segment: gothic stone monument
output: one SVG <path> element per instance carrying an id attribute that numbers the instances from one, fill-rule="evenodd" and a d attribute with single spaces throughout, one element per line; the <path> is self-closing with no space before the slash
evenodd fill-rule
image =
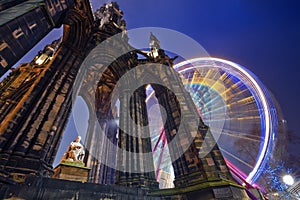
<path id="1" fill-rule="evenodd" d="M 0 87 L 1 94 L 0 105 L 0 198 L 41 199 L 193 199 L 248 199 L 243 187 L 235 184 L 218 147 L 215 143 L 208 127 L 203 123 L 191 98 L 181 82 L 179 75 L 172 69 L 173 61 L 161 48 L 158 40 L 152 34 L 150 49 L 148 53 L 134 48 L 129 44 L 122 12 L 115 2 L 103 6 L 93 15 L 89 0 L 75 0 L 60 18 L 64 29 L 62 38 L 45 47 L 30 63 L 22 64 L 11 72 L 9 76 L 2 81 Z M 95 109 L 96 115 L 90 116 L 85 145 L 90 149 L 85 156 L 84 163 L 91 168 L 87 183 L 51 178 L 54 172 L 52 166 L 71 110 L 73 93 L 81 95 L 90 109 Z M 159 84 L 151 84 L 158 102 L 166 111 L 166 120 L 164 127 L 168 142 L 174 144 L 169 148 L 175 175 L 175 188 L 160 190 L 155 178 L 150 138 L 141 136 L 149 136 L 149 130 L 134 127 L 147 127 L 148 121 L 147 115 L 145 85 L 140 86 L 132 94 L 127 90 L 131 80 L 127 79 L 120 87 L 116 84 L 129 70 L 136 69 L 135 76 L 136 80 L 147 81 L 147 77 L 166 83 L 170 87 L 165 87 Z M 95 51 L 100 62 L 85 72 L 88 78 L 84 79 L 80 77 L 80 67 L 87 55 L 99 44 L 106 44 Z M 113 90 L 118 87 L 120 106 L 119 124 L 122 129 L 117 130 L 118 138 L 111 124 L 114 114 L 110 104 L 113 100 Z M 206 156 L 200 156 L 203 145 L 211 147 L 211 151 Z M 77 84 L 81 85 L 81 91 L 71 90 Z M 117 39 L 110 40 L 111 36 L 118 34 Z M 99 157 L 105 158 L 103 162 L 99 162 Z M 78 77 L 82 82 L 74 82 Z M 114 151 L 114 146 L 118 146 L 118 151 Z M 104 142 L 106 137 L 111 142 Z M 125 53 L 118 57 L 120 51 Z M 148 68 L 139 67 L 146 64 Z M 96 79 L 98 84 L 93 84 Z M 121 153 L 126 151 L 131 153 Z"/>

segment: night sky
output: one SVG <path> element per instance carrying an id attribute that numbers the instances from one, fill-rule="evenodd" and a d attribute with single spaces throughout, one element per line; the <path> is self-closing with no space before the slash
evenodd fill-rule
<path id="1" fill-rule="evenodd" d="M 218 57 L 229 60 L 244 66 L 257 75 L 260 79 L 273 94 L 279 103 L 282 109 L 288 124 L 288 129 L 298 134 L 300 129 L 299 117 L 300 109 L 299 103 L 300 99 L 300 58 L 300 1 L 279 1 L 217 0 L 202 1 L 196 0 L 183 1 L 161 0 L 131 0 L 123 1 L 118 1 L 120 8 L 124 11 L 128 29 L 151 26 L 156 27 L 161 27 L 175 30 L 185 34 L 199 42 L 211 56 Z M 93 7 L 94 9 L 105 1 L 97 1 L 93 0 Z"/>

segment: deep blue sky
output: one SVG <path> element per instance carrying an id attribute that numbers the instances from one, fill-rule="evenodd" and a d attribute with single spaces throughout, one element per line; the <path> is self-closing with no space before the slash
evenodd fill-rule
<path id="1" fill-rule="evenodd" d="M 176 30 L 189 36 L 199 42 L 207 51 L 212 56 L 218 57 L 230 60 L 240 64 L 246 67 L 256 74 L 275 96 L 279 103 L 287 120 L 289 129 L 299 134 L 300 126 L 300 122 L 299 118 L 300 108 L 299 104 L 300 100 L 300 57 L 300 1 L 291 1 L 287 0 L 277 1 L 270 1 L 228 0 L 193 0 L 183 1 L 165 0 L 131 0 L 123 1 L 118 1 L 120 8 L 124 11 L 128 29 L 149 26 L 162 27 Z M 94 3 L 104 1 L 91 1 Z"/>
<path id="2" fill-rule="evenodd" d="M 300 108 L 299 104 L 300 100 L 300 57 L 300 1 L 294 0 L 270 1 L 228 0 L 191 0 L 185 1 L 163 0 L 131 0 L 123 1 L 118 1 L 120 8 L 124 11 L 128 29 L 150 26 L 168 28 L 184 33 L 199 42 L 207 51 L 212 56 L 228 59 L 244 66 L 256 74 L 274 95 L 280 104 L 288 124 L 288 129 L 299 134 L 300 126 L 300 122 L 299 118 Z M 106 1 L 92 1 L 94 9 Z"/>

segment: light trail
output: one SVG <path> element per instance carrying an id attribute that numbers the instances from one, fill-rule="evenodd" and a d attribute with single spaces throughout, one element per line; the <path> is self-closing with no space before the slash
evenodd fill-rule
<path id="1" fill-rule="evenodd" d="M 251 136 L 253 138 L 257 138 L 257 140 L 263 140 L 263 137 L 255 135 L 252 135 L 246 134 L 242 132 L 231 130 L 224 129 L 222 130 L 226 133 L 227 132 L 228 133 L 229 132 L 233 134 L 240 135 L 244 136 L 244 137 L 248 136 L 249 138 Z"/>
<path id="2" fill-rule="evenodd" d="M 224 152 L 233 158 L 237 160 L 241 163 L 242 163 L 246 166 L 252 169 L 253 169 L 254 166 L 251 165 L 239 158 L 233 154 L 229 152 L 223 148 L 219 147 L 222 151 L 223 152 Z"/>
<path id="3" fill-rule="evenodd" d="M 231 133 L 227 132 L 222 131 L 224 132 L 221 133 L 229 136 L 238 138 L 247 140 L 251 141 L 260 142 L 260 140 L 246 137 L 238 135 L 235 135 Z"/>
<path id="4" fill-rule="evenodd" d="M 242 104 L 246 104 L 249 110 L 253 112 L 253 108 L 259 107 L 257 112 L 259 116 L 245 116 L 235 117 L 224 120 L 227 121 L 231 119 L 240 120 L 246 119 L 249 120 L 256 120 L 260 121 L 261 127 L 261 137 L 254 135 L 250 138 L 243 135 L 247 134 L 234 135 L 231 133 L 241 133 L 237 131 L 229 131 L 224 129 L 222 130 L 227 136 L 234 137 L 257 142 L 261 141 L 260 151 L 256 162 L 254 166 L 250 165 L 236 156 L 227 151 L 226 153 L 252 169 L 252 171 L 246 177 L 245 181 L 253 185 L 261 173 L 261 170 L 264 166 L 264 164 L 268 158 L 268 152 L 276 133 L 272 128 L 273 125 L 277 119 L 274 109 L 270 111 L 270 100 L 266 96 L 266 91 L 251 73 L 241 66 L 233 62 L 218 58 L 205 57 L 207 58 L 197 58 L 182 62 L 174 65 L 174 69 L 178 71 L 182 75 L 184 84 L 188 86 L 191 93 L 201 90 L 206 91 L 200 96 L 197 95 L 193 98 L 199 98 L 202 102 L 206 98 L 210 100 L 204 104 L 207 109 L 207 103 L 213 104 L 217 102 L 217 96 L 213 96 L 213 98 L 209 99 L 208 92 L 216 91 L 224 100 L 228 104 L 222 107 L 223 110 L 226 106 L 229 108 L 236 105 Z M 208 72 L 204 73 L 195 71 L 192 77 L 189 70 L 196 70 L 202 68 L 207 68 Z M 209 68 L 218 68 L 228 73 L 228 74 L 225 73 L 220 76 L 217 72 L 219 70 L 209 70 Z M 224 91 L 219 89 L 220 81 L 223 81 L 226 86 Z M 146 103 L 154 96 L 154 90 L 147 96 Z M 217 111 L 215 110 L 212 110 L 201 113 L 205 116 Z M 222 119 L 216 119 L 217 115 L 215 112 L 214 119 L 210 119 L 210 121 L 222 121 Z M 241 79 L 234 83 L 235 79 L 230 79 L 235 75 Z M 211 80 L 210 76 L 216 77 L 221 80 L 215 81 Z M 230 92 L 231 88 L 233 91 L 237 88 L 242 88 L 236 92 L 238 93 Z M 204 78 L 194 77 L 201 74 Z M 240 99 L 240 97 L 250 95 L 249 97 Z M 188 76 L 183 73 L 189 72 Z M 213 84 L 214 88 L 210 86 Z M 207 85 L 209 82 L 211 85 Z M 207 89 L 204 87 L 210 87 Z"/>
<path id="5" fill-rule="evenodd" d="M 261 104 L 262 104 L 264 119 L 264 129 L 265 127 L 264 136 L 265 134 L 263 145 L 260 154 L 256 163 L 252 171 L 251 171 L 246 179 L 247 182 L 251 184 L 256 180 L 258 175 L 259 169 L 261 167 L 263 167 L 263 164 L 266 159 L 268 151 L 268 146 L 271 141 L 271 123 L 270 114 L 269 116 L 270 111 L 268 106 L 267 99 L 265 96 L 263 89 L 261 88 L 259 84 L 251 74 L 241 66 L 237 64 L 230 61 L 218 58 L 206 57 L 202 57 L 204 58 L 197 58 L 184 61 L 173 66 L 175 70 L 181 67 L 186 65 L 187 67 L 177 71 L 180 73 L 184 73 L 185 71 L 192 70 L 197 70 L 197 67 L 200 67 L 199 64 L 193 64 L 197 66 L 190 66 L 191 63 L 196 63 L 201 61 L 210 62 L 212 63 L 211 67 L 223 68 L 221 66 L 217 66 L 213 63 L 216 62 L 224 63 L 230 66 L 233 70 L 228 70 L 234 73 L 234 69 L 236 71 L 244 77 L 246 78 L 246 82 L 248 81 L 247 80 L 253 85 L 253 89 L 257 94 Z"/>

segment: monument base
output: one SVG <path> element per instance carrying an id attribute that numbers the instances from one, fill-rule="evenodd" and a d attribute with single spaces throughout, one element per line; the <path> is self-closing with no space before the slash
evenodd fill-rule
<path id="1" fill-rule="evenodd" d="M 183 187 L 179 188 L 165 189 L 149 192 L 148 195 L 153 197 L 158 196 L 164 199 L 171 199 L 196 200 L 234 200 L 232 199 L 241 200 L 251 200 L 247 194 L 245 188 L 231 181 L 220 179 L 222 180 L 212 180 L 206 181 L 202 183 L 191 186 Z"/>
<path id="2" fill-rule="evenodd" d="M 85 182 L 73 181 L 58 179 L 38 177 L 31 176 L 33 177 L 28 177 L 24 183 L 17 183 L 13 184 L 5 183 L 0 181 L 0 199 L 67 199 L 94 200 L 105 199 L 124 200 L 231 200 L 235 199 L 240 200 L 249 200 L 244 188 L 230 182 L 224 181 L 210 181 L 195 185 L 183 188 L 163 189 L 164 190 L 147 191 L 137 188 L 133 188 L 117 185 L 104 185 Z"/>
<path id="3" fill-rule="evenodd" d="M 87 182 L 88 180 L 88 179 L 90 168 L 84 166 L 84 163 L 80 162 L 76 162 L 62 161 L 58 166 L 54 168 L 54 173 L 53 178 L 74 181 Z"/>
<path id="4" fill-rule="evenodd" d="M 132 188 L 123 186 L 115 185 L 104 185 L 85 182 L 73 181 L 58 179 L 51 178 L 37 177 L 31 176 L 33 177 L 28 177 L 24 183 L 16 183 L 12 184 L 4 183 L 0 181 L 0 199 L 51 199 L 68 200 L 72 199 L 89 200 L 161 200 L 161 197 L 153 197 L 147 196 L 147 191 L 137 188 Z"/>

